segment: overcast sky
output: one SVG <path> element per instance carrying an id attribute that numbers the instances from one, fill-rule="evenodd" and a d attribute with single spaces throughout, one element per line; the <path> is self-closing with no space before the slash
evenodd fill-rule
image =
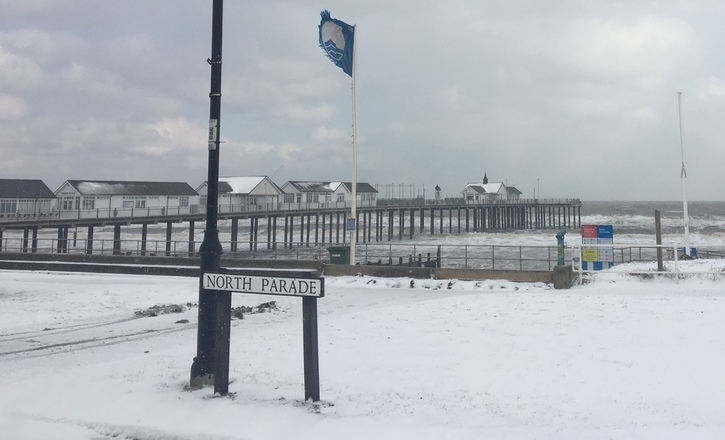
<path id="1" fill-rule="evenodd" d="M 358 149 L 358 182 L 415 185 L 415 192 L 431 197 L 437 184 L 445 195 L 457 196 L 467 183 L 487 178 L 516 186 L 526 197 L 561 198 L 576 197 L 585 200 L 677 200 L 682 198 L 680 140 L 677 91 L 681 91 L 688 195 L 689 200 L 724 200 L 725 138 L 725 3 L 721 0 L 563 0 L 333 1 L 227 0 L 224 11 L 221 176 L 270 176 L 280 186 L 289 180 L 349 181 L 351 177 L 352 94 L 350 77 L 328 61 L 318 45 L 319 11 L 329 9 L 333 17 L 357 25 Z M 68 179 L 185 181 L 195 188 L 207 178 L 207 132 L 209 112 L 211 33 L 211 0 L 75 0 L 0 0 L 0 178 L 42 179 L 53 191 Z"/>

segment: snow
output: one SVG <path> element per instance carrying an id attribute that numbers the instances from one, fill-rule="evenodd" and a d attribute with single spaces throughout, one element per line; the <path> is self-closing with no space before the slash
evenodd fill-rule
<path id="1" fill-rule="evenodd" d="M 78 191 L 82 194 L 102 194 L 106 195 L 127 194 L 128 190 L 127 186 L 122 183 L 99 182 L 89 181 L 83 181 L 78 184 Z"/>
<path id="2" fill-rule="evenodd" d="M 223 177 L 219 178 L 219 182 L 225 182 L 229 184 L 232 189 L 232 193 L 239 194 L 248 194 L 252 192 L 265 178 L 264 176 L 253 176 L 251 177 Z"/>
<path id="3" fill-rule="evenodd" d="M 333 277 L 326 279 L 325 297 L 318 300 L 321 398 L 319 403 L 304 402 L 301 301 L 297 298 L 234 294 L 233 307 L 276 301 L 277 309 L 232 321 L 229 397 L 213 397 L 213 389 L 187 390 L 190 366 L 196 351 L 198 280 L 191 278 L 34 272 L 0 271 L 0 431 L 6 439 L 352 439 L 719 439 L 725 437 L 725 379 L 722 374 L 725 340 L 725 261 L 710 260 L 706 267 L 724 274 L 690 275 L 680 279 L 632 276 L 622 269 L 643 270 L 648 264 L 624 265 L 597 275 L 586 284 L 567 290 L 553 290 L 550 285 L 489 280 L 413 280 L 405 278 Z M 136 313 L 160 304 L 183 304 L 184 312 L 145 317 Z M 698 270 L 703 262 L 681 262 Z"/>

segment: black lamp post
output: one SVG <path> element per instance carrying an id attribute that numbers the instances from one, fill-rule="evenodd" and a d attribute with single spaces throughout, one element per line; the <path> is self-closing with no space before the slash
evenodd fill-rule
<path id="1" fill-rule="evenodd" d="M 211 67 L 210 113 L 208 146 L 207 215 L 203 241 L 199 247 L 201 273 L 214 272 L 219 269 L 222 249 L 218 234 L 217 222 L 218 218 L 218 191 L 219 161 L 221 96 L 222 51 L 223 0 L 213 0 L 212 33 L 212 57 L 207 60 Z M 215 384 L 215 359 L 219 356 L 228 355 L 228 323 L 226 334 L 227 345 L 223 345 L 224 337 L 217 327 L 217 322 L 229 322 L 231 303 L 231 294 L 227 292 L 209 291 L 202 288 L 202 277 L 199 279 L 199 301 L 197 347 L 197 354 L 192 363 L 190 385 L 196 387 Z"/>

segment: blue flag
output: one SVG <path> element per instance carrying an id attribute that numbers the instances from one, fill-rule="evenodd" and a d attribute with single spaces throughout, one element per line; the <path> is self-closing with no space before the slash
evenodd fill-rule
<path id="1" fill-rule="evenodd" d="M 331 18 L 329 11 L 325 10 L 321 12 L 321 22 L 319 26 L 319 44 L 325 51 L 330 60 L 347 74 L 352 77 L 353 64 L 354 26 L 348 24 L 336 19 Z"/>

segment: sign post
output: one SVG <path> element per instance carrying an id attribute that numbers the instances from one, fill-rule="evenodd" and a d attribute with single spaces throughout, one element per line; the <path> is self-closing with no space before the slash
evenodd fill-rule
<path id="1" fill-rule="evenodd" d="M 317 312 L 317 298 L 305 296 L 302 300 L 303 326 L 303 347 L 305 400 L 311 400 L 314 402 L 320 401 L 319 376 L 318 339 Z"/>
<path id="2" fill-rule="evenodd" d="M 317 308 L 317 299 L 324 296 L 324 278 L 312 278 L 310 274 L 302 277 L 293 277 L 279 276 L 275 273 L 247 272 L 234 272 L 221 269 L 215 273 L 203 273 L 201 284 L 205 290 L 230 294 L 234 292 L 256 294 L 302 297 L 305 400 L 320 401 L 319 378 Z M 216 393 L 225 396 L 228 392 L 229 372 L 230 316 L 217 312 L 217 349 L 215 363 L 214 388 Z M 225 346 L 227 350 L 219 350 L 220 346 Z"/>

